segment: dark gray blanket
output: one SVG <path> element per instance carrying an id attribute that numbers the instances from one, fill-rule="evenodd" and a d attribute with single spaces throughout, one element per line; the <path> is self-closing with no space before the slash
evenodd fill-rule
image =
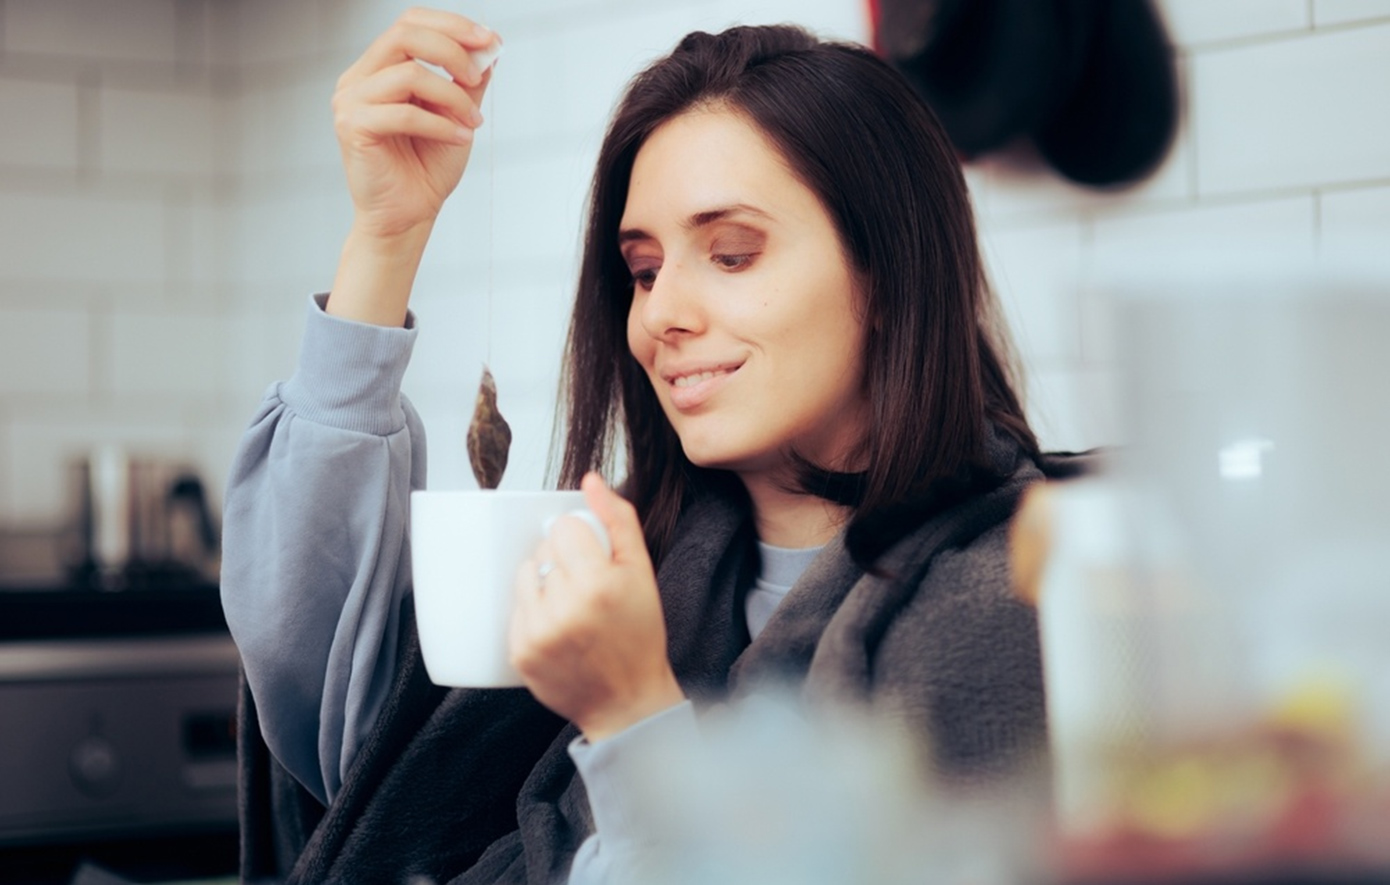
<path id="1" fill-rule="evenodd" d="M 1011 477 L 995 489 L 935 515 L 889 550 L 874 576 L 854 566 L 839 540 L 828 545 L 788 595 L 756 642 L 749 644 L 742 603 L 758 563 L 751 519 L 744 502 L 712 494 L 690 504 L 658 575 L 675 672 L 697 707 L 748 691 L 769 680 L 800 683 L 806 692 L 841 699 L 871 699 L 917 729 L 939 773 L 969 779 L 1000 774 L 1035 760 L 1046 740 L 1040 653 L 1034 611 L 1011 598 L 1008 585 L 1005 528 L 1023 488 L 1043 475 L 1030 459 L 1010 454 Z M 382 716 L 331 806 L 325 810 L 275 762 L 260 739 L 253 700 L 243 686 L 241 724 L 242 878 L 300 883 L 403 882 L 420 875 L 436 882 L 549 884 L 564 879 L 578 845 L 593 831 L 587 796 L 566 749 L 578 731 L 539 705 L 525 690 L 448 690 L 430 684 L 421 659 L 412 613 L 407 612 L 396 684 Z"/>

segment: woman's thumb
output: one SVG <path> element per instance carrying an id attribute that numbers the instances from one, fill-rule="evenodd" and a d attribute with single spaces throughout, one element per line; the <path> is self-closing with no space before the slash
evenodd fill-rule
<path id="1" fill-rule="evenodd" d="M 622 562 L 631 560 L 636 556 L 646 557 L 647 553 L 643 531 L 635 509 L 628 501 L 609 488 L 598 473 L 590 472 L 580 481 L 587 505 L 603 525 L 609 536 L 615 561 Z"/>

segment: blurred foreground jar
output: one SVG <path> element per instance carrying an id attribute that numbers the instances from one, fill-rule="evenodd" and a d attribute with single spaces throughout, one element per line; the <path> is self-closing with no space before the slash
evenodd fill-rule
<path id="1" fill-rule="evenodd" d="M 1189 257 L 1160 272 L 1131 274 L 1109 286 L 1118 307 L 1126 438 L 1107 475 L 1058 488 L 1051 502 L 1051 554 L 1041 578 L 1040 605 L 1059 818 L 1063 831 L 1091 843 L 1095 874 L 1120 855 L 1155 869 L 1220 862 L 1237 867 L 1279 862 L 1310 862 L 1372 867 L 1390 865 L 1382 834 L 1390 823 L 1390 502 L 1390 344 L 1390 273 L 1288 265 L 1268 256 Z M 1128 845 L 1108 860 L 1103 848 Z"/>

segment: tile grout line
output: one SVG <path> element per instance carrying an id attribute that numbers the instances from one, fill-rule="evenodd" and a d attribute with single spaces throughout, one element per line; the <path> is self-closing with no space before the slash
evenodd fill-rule
<path id="1" fill-rule="evenodd" d="M 1087 292 L 1094 296 L 1094 283 L 1092 276 L 1095 265 L 1095 216 L 1088 211 L 1079 217 L 1079 248 L 1077 282 L 1077 314 L 1075 318 L 1078 347 L 1078 366 L 1084 369 L 1089 363 L 1089 350 L 1087 339 Z"/>
<path id="2" fill-rule="evenodd" d="M 106 399 L 103 391 L 104 380 L 110 373 L 102 373 L 103 364 L 111 364 L 111 340 L 114 335 L 110 313 L 110 297 L 104 293 L 88 307 L 89 326 L 88 401 L 91 408 L 100 408 Z"/>
<path id="3" fill-rule="evenodd" d="M 1195 62 L 1191 53 L 1185 52 L 1183 56 L 1183 84 L 1184 92 L 1182 98 L 1182 136 L 1187 146 L 1187 198 L 1195 204 L 1200 198 L 1200 185 L 1198 143 L 1196 128 L 1196 116 L 1193 110 L 1193 97 L 1195 93 Z"/>
<path id="4" fill-rule="evenodd" d="M 1315 187 L 1325 193 L 1339 193 L 1390 187 L 1390 177 L 1375 177 L 1348 181 L 1314 184 L 1295 184 L 1278 187 L 1202 195 L 1193 198 L 1186 196 L 1112 206 L 1088 207 L 1081 211 L 1102 221 L 1114 219 L 1143 217 L 1184 211 L 1254 204 L 1306 196 Z M 1011 215 L 993 217 L 988 224 L 994 230 L 1026 230 L 1054 226 L 1068 219 L 1060 219 L 1048 209 L 1022 211 Z"/>
<path id="5" fill-rule="evenodd" d="M 1320 26 L 1310 25 L 1265 33 L 1192 42 L 1181 46 L 1186 51 L 1197 53 L 1220 52 L 1288 42 L 1304 38 L 1369 29 L 1390 25 L 1390 16 L 1377 16 L 1368 18 L 1332 23 Z"/>
<path id="6" fill-rule="evenodd" d="M 85 67 L 79 73 L 77 79 L 78 106 L 77 135 L 77 178 L 79 185 L 95 185 L 100 178 L 101 152 L 100 148 L 101 132 L 100 118 L 102 79 L 99 68 Z"/>
<path id="7" fill-rule="evenodd" d="M 1311 190 L 1312 206 L 1312 236 L 1313 254 L 1316 259 L 1321 256 L 1322 248 L 1322 190 L 1316 187 Z"/>

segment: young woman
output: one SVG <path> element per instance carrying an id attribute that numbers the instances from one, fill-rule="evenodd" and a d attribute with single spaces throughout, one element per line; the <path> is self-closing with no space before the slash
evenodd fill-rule
<path id="1" fill-rule="evenodd" d="M 632 82 L 607 133 L 596 171 L 567 355 L 567 438 L 560 484 L 582 487 L 613 542 L 610 556 L 581 521 L 561 520 L 518 580 L 511 650 L 528 690 L 448 690 L 430 685 L 421 665 L 409 599 L 408 493 L 425 485 L 423 428 L 398 388 L 416 332 L 408 293 L 434 218 L 463 173 L 487 76 L 466 55 L 495 37 L 458 15 L 409 11 L 341 77 L 334 109 L 355 215 L 332 291 L 312 304 L 300 364 L 292 379 L 272 387 L 242 444 L 227 497 L 223 591 L 228 620 L 243 655 L 243 876 L 307 881 L 589 882 L 618 877 L 641 849 L 625 807 L 632 749 L 694 728 L 697 707 L 776 681 L 834 697 L 874 701 L 912 728 L 942 775 L 968 780 L 1009 772 L 1046 743 L 1036 621 L 1008 592 L 1005 523 L 1041 460 L 999 354 L 965 183 L 943 130 L 902 79 L 863 48 L 821 42 L 794 27 L 767 27 L 692 34 Z M 620 447 L 628 469 L 619 495 L 603 479 Z M 416 59 L 443 67 L 453 83 L 415 64 Z"/>

